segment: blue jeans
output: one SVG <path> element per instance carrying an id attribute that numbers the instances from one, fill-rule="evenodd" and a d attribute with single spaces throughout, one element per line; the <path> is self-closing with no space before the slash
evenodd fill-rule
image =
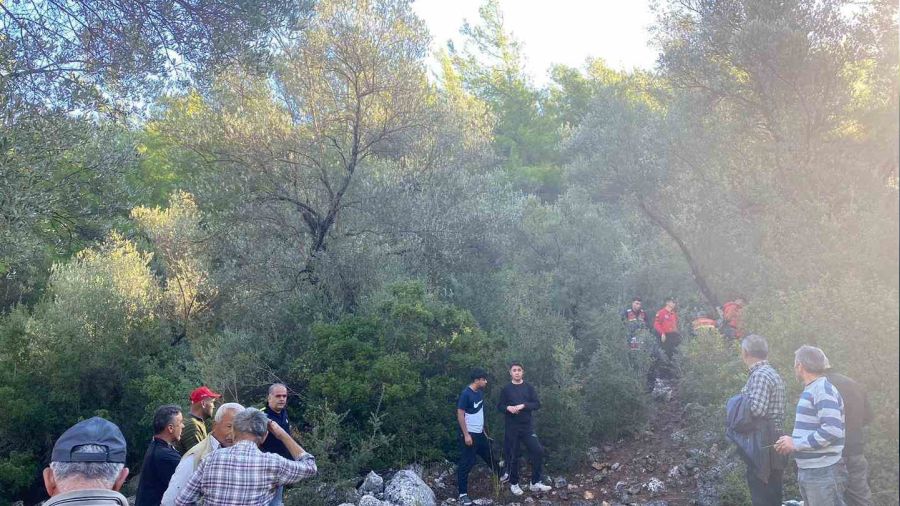
<path id="1" fill-rule="evenodd" d="M 801 494 L 806 506 L 846 506 L 843 495 L 847 484 L 847 471 L 843 462 L 839 462 L 830 466 L 810 469 L 798 468 L 798 482 Z"/>
<path id="2" fill-rule="evenodd" d="M 279 486 L 276 491 L 276 493 L 272 500 L 269 504 L 269 506 L 283 506 L 283 494 L 284 488 L 283 486 Z"/>

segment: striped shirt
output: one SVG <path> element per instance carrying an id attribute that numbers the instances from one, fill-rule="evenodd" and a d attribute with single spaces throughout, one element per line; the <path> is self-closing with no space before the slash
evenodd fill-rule
<path id="1" fill-rule="evenodd" d="M 741 392 L 749 399 L 751 411 L 754 416 L 766 418 L 773 421 L 778 431 L 783 430 L 786 401 L 784 381 L 767 360 L 762 360 L 750 367 L 748 380 Z"/>
<path id="2" fill-rule="evenodd" d="M 797 406 L 795 423 L 792 435 L 795 451 L 794 455 L 798 468 L 810 469 L 827 467 L 840 461 L 844 444 L 844 410 L 843 401 L 838 391 L 823 375 L 805 386 Z"/>
<path id="3" fill-rule="evenodd" d="M 262 452 L 253 441 L 243 440 L 231 447 L 215 451 L 202 461 L 188 482 L 175 499 L 176 506 L 187 506 L 197 503 L 202 495 L 205 506 L 267 506 L 276 494 L 277 487 L 292 483 L 317 475 L 317 467 L 314 457 L 307 453 L 302 454 L 298 460 L 288 460 L 276 454 Z"/>

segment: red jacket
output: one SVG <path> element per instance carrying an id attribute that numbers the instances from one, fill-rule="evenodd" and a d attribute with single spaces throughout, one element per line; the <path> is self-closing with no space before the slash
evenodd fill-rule
<path id="1" fill-rule="evenodd" d="M 742 318 L 742 312 L 743 306 L 733 301 L 725 303 L 722 308 L 723 312 L 723 318 L 726 324 L 735 330 L 735 336 L 738 338 L 743 338 L 744 332 Z"/>
<path id="2" fill-rule="evenodd" d="M 678 332 L 678 316 L 676 312 L 670 311 L 664 307 L 657 312 L 653 325 L 655 330 L 660 334 L 666 334 L 674 332 Z"/>

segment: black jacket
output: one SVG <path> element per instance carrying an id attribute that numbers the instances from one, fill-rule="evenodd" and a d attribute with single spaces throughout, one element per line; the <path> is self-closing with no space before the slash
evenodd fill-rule
<path id="1" fill-rule="evenodd" d="M 511 383 L 507 384 L 500 393 L 500 398 L 497 407 L 500 412 L 504 414 L 506 426 L 524 426 L 533 427 L 532 411 L 539 410 L 541 406 L 536 390 L 529 384 L 525 382 L 518 385 Z M 506 408 L 514 405 L 524 404 L 525 408 L 516 414 L 509 413 Z"/>
<path id="2" fill-rule="evenodd" d="M 177 450 L 165 441 L 154 437 L 148 448 L 142 465 L 136 499 L 136 506 L 158 506 L 181 458 Z"/>
<path id="3" fill-rule="evenodd" d="M 837 388 L 844 402 L 845 426 L 845 442 L 843 452 L 844 457 L 863 454 L 865 441 L 865 435 L 863 427 L 869 424 L 873 418 L 873 413 L 864 386 L 850 378 L 835 372 L 825 374 L 829 382 Z"/>
<path id="4" fill-rule="evenodd" d="M 275 453 L 289 460 L 295 460 L 284 444 L 270 433 L 266 438 L 264 442 L 260 447 L 261 451 L 269 453 Z M 272 409 L 267 406 L 261 411 L 265 412 L 269 419 L 275 421 L 287 434 L 291 435 L 291 426 L 286 407 L 279 413 L 275 413 Z"/>

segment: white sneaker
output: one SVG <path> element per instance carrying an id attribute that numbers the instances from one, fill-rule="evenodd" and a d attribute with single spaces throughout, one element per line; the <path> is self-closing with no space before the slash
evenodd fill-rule
<path id="1" fill-rule="evenodd" d="M 499 478 L 500 483 L 505 483 L 509 481 L 509 474 L 507 473 L 503 473 Z"/>
<path id="2" fill-rule="evenodd" d="M 523 495 L 523 491 L 518 484 L 514 484 L 510 486 L 510 490 L 513 495 L 519 496 Z"/>
<path id="3" fill-rule="evenodd" d="M 530 491 L 535 492 L 548 492 L 553 488 L 550 486 L 539 482 L 537 483 L 532 483 L 529 487 Z"/>

